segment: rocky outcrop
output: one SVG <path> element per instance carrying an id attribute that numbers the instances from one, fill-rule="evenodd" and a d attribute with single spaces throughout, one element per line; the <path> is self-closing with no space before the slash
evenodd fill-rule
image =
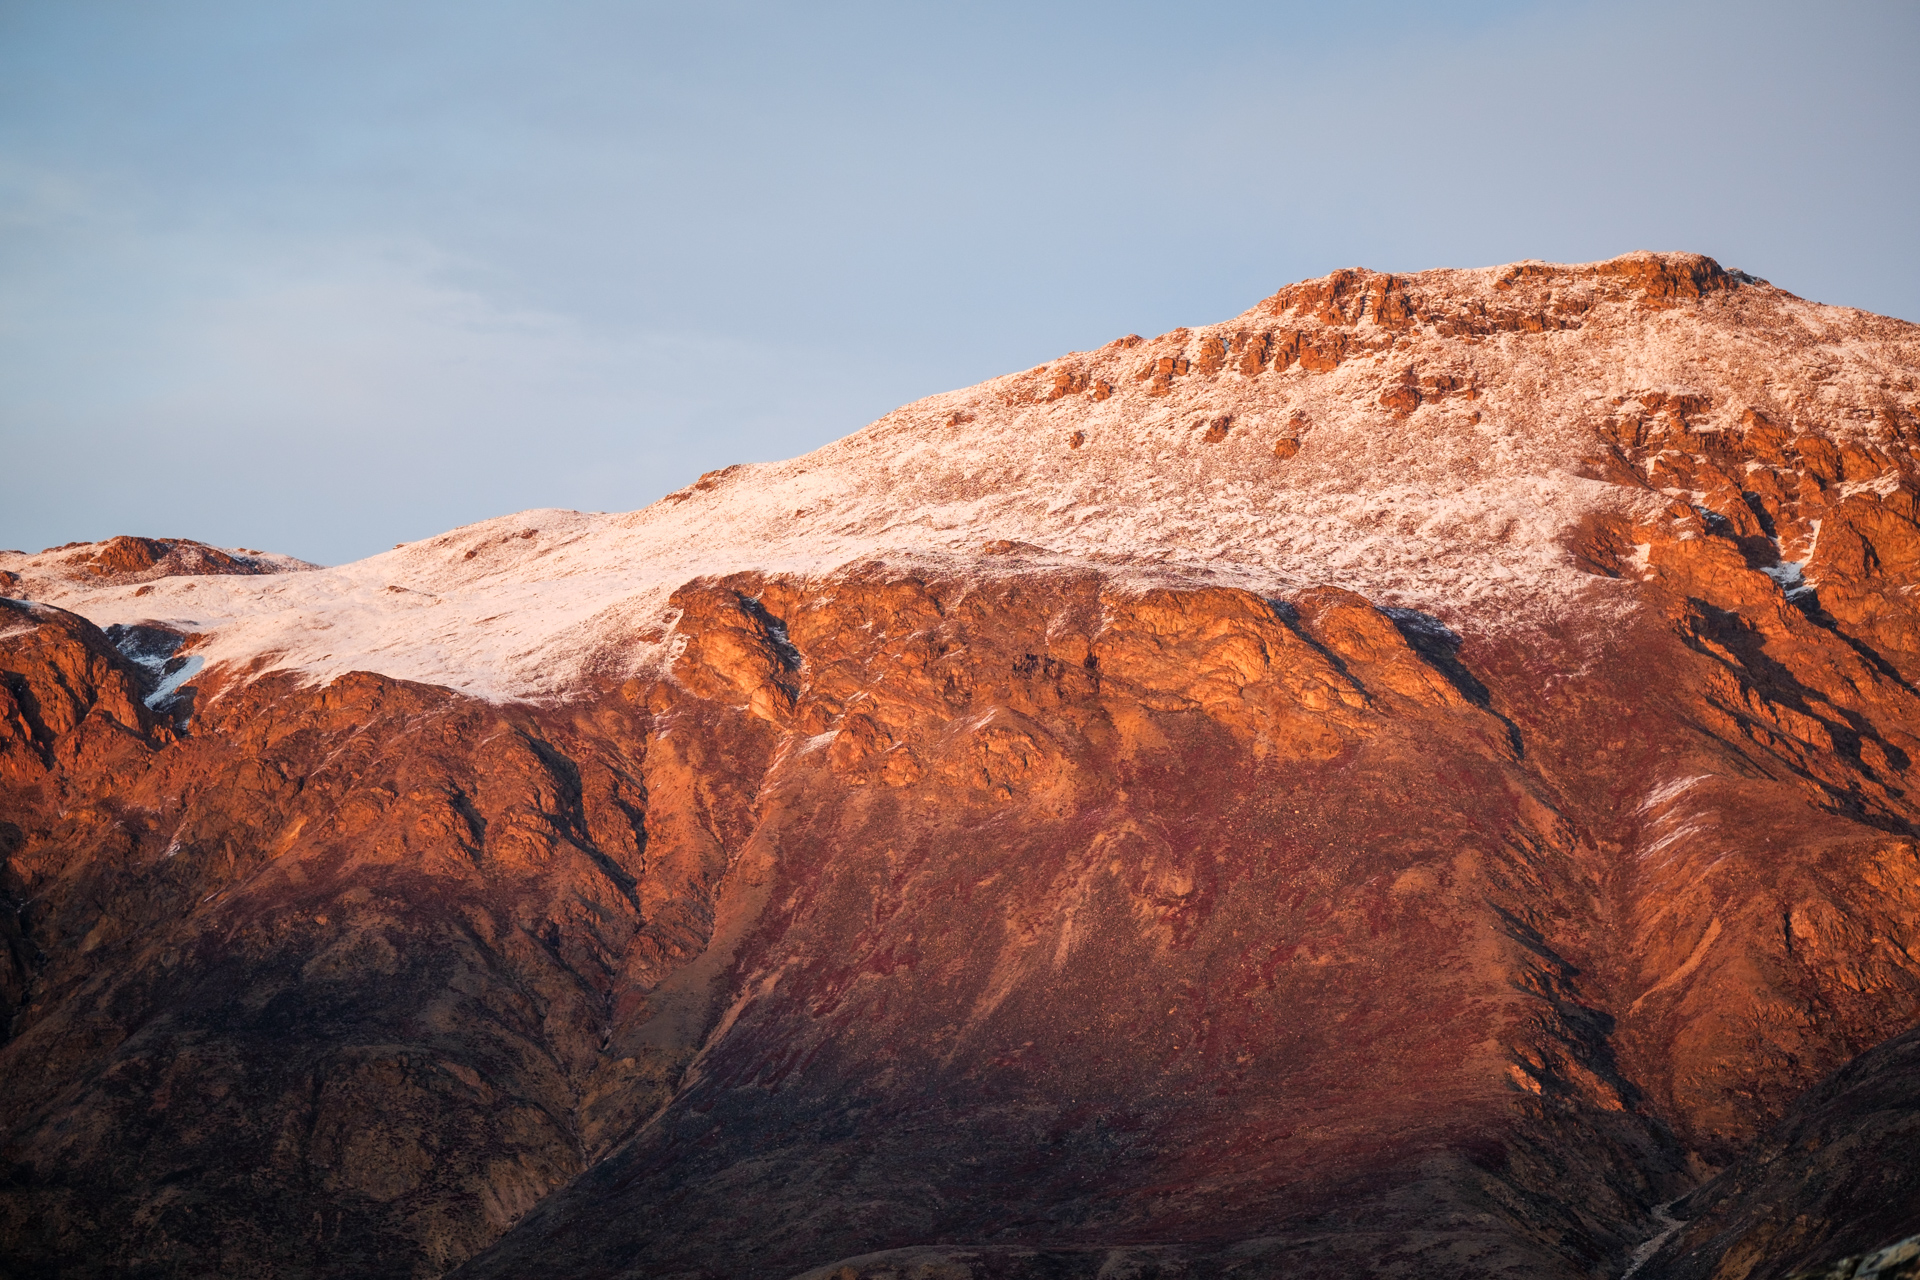
<path id="1" fill-rule="evenodd" d="M 1920 1173 L 1912 1158 L 1916 1127 L 1920 1129 L 1920 1030 L 1910 1030 L 1867 1052 L 1793 1103 L 1784 1119 L 1722 1175 L 1672 1209 L 1685 1223 L 1648 1268 L 1657 1275 L 1733 1280 L 1911 1274 L 1920 1247 L 1891 1247 L 1869 1267 L 1858 1255 L 1864 1244 L 1912 1235 L 1920 1225 Z"/>
<path id="2" fill-rule="evenodd" d="M 1842 1259 L 1815 1272 L 1806 1273 L 1795 1280 L 1907 1280 L 1920 1275 L 1920 1235 L 1902 1240 L 1871 1253 Z"/>
<path id="3" fill-rule="evenodd" d="M 306 691 L 266 680 L 202 710 L 186 738 L 138 720 L 125 691 L 141 677 L 89 628 L 56 615 L 7 649 L 12 678 L 50 706 L 49 688 L 101 690 L 86 717 L 42 715 L 47 741 L 9 741 L 0 762 L 14 780 L 0 795 L 8 878 L 10 1024 L 0 1096 L 10 1181 L 0 1199 L 0 1248 L 13 1274 L 36 1275 L 82 1258 L 108 1270 L 160 1269 L 208 1274 L 415 1274 L 440 1272 L 490 1240 L 659 1098 L 648 1074 L 691 1048 L 670 1040 L 610 1057 L 616 1004 L 704 941 L 709 915 L 698 846 L 739 783 L 710 777 L 708 816 L 647 843 L 642 817 L 649 773 L 626 701 L 550 721 L 367 675 Z M 671 795 L 678 775 L 669 750 L 652 762 L 654 784 Z"/>
<path id="4" fill-rule="evenodd" d="M 1813 993 L 1833 1007 L 1792 1041 L 1811 1061 L 1843 1059 L 1913 981 L 1891 957 L 1868 983 L 1817 945 L 1818 923 L 1881 911 L 1911 852 L 1848 813 L 1835 778 L 1801 832 L 1880 847 L 1879 862 L 1827 863 L 1817 901 L 1792 880 L 1730 916 L 1711 875 L 1695 887 L 1608 884 L 1609 853 L 1637 836 L 1583 762 L 1623 710 L 1617 677 L 1577 683 L 1587 707 L 1523 707 L 1497 652 L 1467 662 L 1445 626 L 1327 589 L 1276 604 L 1235 591 L 1119 589 L 1096 574 L 1019 574 L 986 585 L 874 568 L 823 584 L 756 578 L 692 584 L 677 597 L 682 655 L 667 680 L 610 690 L 568 712 L 500 712 L 442 692 L 364 676 L 304 692 L 270 680 L 220 698 L 180 741 L 139 743 L 93 778 L 115 801 L 83 820 L 18 810 L 12 867 L 39 906 L 22 935 L 42 939 L 9 1055 L 44 1055 L 58 1070 L 10 1085 L 11 1159 L 35 1172 L 7 1220 L 16 1255 L 51 1258 L 108 1229 L 128 1262 L 242 1254 L 280 1270 L 316 1246 L 335 1268 L 427 1274 L 473 1253 L 538 1202 L 540 1211 L 474 1267 L 598 1274 L 628 1256 L 725 1275 L 794 1270 L 871 1245 L 958 1237 L 996 1256 L 1040 1243 L 1090 1257 L 1122 1240 L 1216 1238 L 1185 1266 L 1261 1257 L 1360 1266 L 1380 1231 L 1466 1216 L 1406 1266 L 1457 1254 L 1528 1275 L 1586 1269 L 1625 1249 L 1638 1217 L 1765 1118 L 1770 1096 L 1726 1102 L 1780 1051 L 1774 1005 Z M 1683 632 L 1648 626 L 1598 658 L 1602 672 L 1653 667 L 1707 689 L 1727 662 Z M 1673 717 L 1622 750 L 1637 760 L 1726 751 L 1718 736 Z M 139 1133 L 157 1185 L 137 1202 L 111 1191 L 127 1134 Z M 1809 921 L 1796 952 L 1768 951 L 1786 899 Z M 192 1198 L 168 1192 L 167 1170 L 194 1170 Z M 1040 1215 L 1004 1222 L 1010 1186 Z M 670 1218 L 606 1212 L 663 1198 Z M 1756 964 L 1772 965 L 1773 993 L 1748 991 Z M 1706 943 L 1686 936 L 1685 912 L 1707 913 Z M 728 1227 L 748 1194 L 761 1228 Z M 113 845 L 113 863 L 57 852 Z"/>
<path id="5" fill-rule="evenodd" d="M 576 619 L 564 692 L 536 700 L 290 661 L 280 640 L 251 652 L 246 577 L 82 587 L 153 549 L 87 550 L 52 606 L 0 605 L 1 934 L 0 1251 L 11 1274 L 820 1277 L 1259 1276 L 1787 1276 L 1915 1230 L 1902 1157 L 1920 999 L 1920 835 L 1911 782 L 1920 737 L 1914 390 L 1892 322 L 1848 318 L 1844 353 L 1773 290 L 1697 257 L 1638 255 L 1606 264 L 1399 277 L 1352 271 L 1287 289 L 1229 325 L 1120 342 L 889 418 L 845 447 L 862 465 L 763 500 L 753 468 L 714 473 L 613 530 L 561 512 L 452 533 L 324 580 L 340 636 L 377 617 L 375 653 L 461 642 L 544 564 L 563 582 L 629 576 L 648 521 L 699 519 L 714 538 L 807 520 L 835 538 L 845 493 L 877 476 L 905 488 L 949 464 L 929 444 L 1028 422 L 1029 444 L 1130 494 L 1200 477 L 1140 506 L 1165 541 L 1086 549 L 1084 526 L 1134 498 L 1045 494 L 1051 527 L 992 504 L 998 457 L 969 457 L 940 500 L 890 511 L 888 531 L 951 524 L 953 545 L 683 574 L 643 607 L 560 598 Z M 1418 594 L 1449 578 L 1255 576 L 1245 539 L 1290 537 L 1281 499 L 1365 529 L 1375 566 L 1463 556 L 1426 516 L 1394 514 L 1421 459 L 1382 451 L 1411 437 L 1507 457 L 1544 445 L 1506 426 L 1535 359 L 1565 368 L 1703 326 L 1728 348 L 1847 366 L 1822 382 L 1691 382 L 1640 356 L 1633 384 L 1581 393 L 1550 493 L 1583 495 L 1566 518 L 1469 523 L 1474 553 L 1547 568 L 1451 604 Z M 1269 515 L 1233 486 L 1256 464 L 1276 488 Z M 1364 482 L 1379 508 L 1357 516 L 1327 496 Z"/>
<path id="6" fill-rule="evenodd" d="M 16 551 L 0 551 L 0 589 L 38 599 L 49 593 L 59 594 L 77 584 L 86 587 L 150 582 L 163 578 L 189 576 L 259 575 L 311 569 L 318 567 L 287 556 L 249 550 L 228 551 L 189 539 L 117 536 L 100 543 L 73 542 L 32 555 Z"/>

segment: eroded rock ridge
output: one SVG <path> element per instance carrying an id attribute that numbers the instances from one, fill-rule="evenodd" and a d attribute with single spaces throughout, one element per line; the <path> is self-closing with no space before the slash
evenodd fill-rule
<path id="1" fill-rule="evenodd" d="M 1788 1276 L 1920 1231 L 1920 1193 L 1903 1162 L 1920 1006 L 1920 823 L 1910 785 L 1920 744 L 1920 330 L 1809 303 L 1694 255 L 1634 255 L 1608 263 L 1394 276 L 1354 271 L 1287 288 L 1229 324 L 1116 344 L 914 405 L 795 463 L 720 472 L 629 517 L 527 512 L 334 570 L 129 537 L 10 562 L 0 610 L 0 1014 L 0 1257 L 8 1274 L 822 1277 L 1259 1276 Z"/>

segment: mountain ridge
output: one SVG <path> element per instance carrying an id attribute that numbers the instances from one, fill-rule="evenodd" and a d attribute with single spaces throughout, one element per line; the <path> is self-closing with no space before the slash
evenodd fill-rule
<path id="1" fill-rule="evenodd" d="M 1838 1134 L 1808 1165 L 1830 1180 L 1858 1132 L 1898 1143 L 1853 1100 L 1902 1095 L 1900 1032 L 1920 1018 L 1920 815 L 1910 787 L 1920 748 L 1920 327 L 1802 301 L 1695 255 L 1631 255 L 1602 264 L 1334 276 L 1287 287 L 1228 323 L 1115 343 L 908 406 L 804 459 L 719 471 L 637 513 L 519 513 L 331 570 L 177 575 L 103 581 L 96 545 L 7 569 L 41 604 L 0 604 L 0 822 L 7 1037 L 0 1052 L 0 1249 L 22 1276 L 80 1268 L 279 1275 L 880 1276 L 1620 1276 L 1640 1245 L 1698 1211 L 1634 1275 L 1761 1280 L 1878 1245 L 1904 1220 L 1820 1190 L 1791 1232 L 1754 1205 L 1768 1153 Z M 1872 1088 L 1817 1088 L 1856 1059 Z"/>
<path id="2" fill-rule="evenodd" d="M 1592 582 L 1571 573 L 1555 538 L 1585 515 L 1634 507 L 1592 440 L 1620 397 L 1646 391 L 1645 417 L 1679 414 L 1696 428 L 1731 432 L 1747 407 L 1783 419 L 1818 410 L 1841 441 L 1870 438 L 1847 413 L 1914 415 L 1914 395 L 1878 386 L 1913 359 L 1916 327 L 1801 301 L 1694 255 L 1635 255 L 1574 268 L 1533 263 L 1396 276 L 1350 270 L 1280 291 L 1226 323 L 1115 343 L 904 406 L 844 440 L 793 461 L 726 468 L 627 516 L 534 510 L 485 522 L 300 580 L 254 585 L 237 580 L 163 585 L 136 603 L 130 590 L 49 583 L 48 602 L 82 601 L 104 623 L 154 623 L 201 636 L 211 669 L 300 669 L 317 678 L 361 668 L 501 697 L 560 696 L 624 638 L 664 629 L 666 596 L 685 579 L 755 568 L 821 573 L 876 555 L 909 554 L 978 563 L 983 542 L 1017 540 L 1111 568 L 1203 573 L 1245 586 L 1329 583 L 1439 613 L 1488 598 L 1491 619 L 1592 597 Z M 1811 402 L 1775 404 L 1747 331 L 1835 352 Z M 504 609 L 553 619 L 496 636 L 485 629 Z M 1561 369 L 1578 334 L 1602 349 Z M 616 661 L 633 675 L 661 660 L 645 651 Z M 1298 441 L 1293 457 L 1271 456 L 1281 441 Z"/>

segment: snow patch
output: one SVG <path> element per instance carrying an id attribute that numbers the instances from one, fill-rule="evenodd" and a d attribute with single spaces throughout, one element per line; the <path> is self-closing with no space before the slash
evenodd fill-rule
<path id="1" fill-rule="evenodd" d="M 1696 775 L 1672 780 L 1653 789 L 1636 809 L 1636 813 L 1645 813 L 1678 797 L 1714 775 Z"/>
<path id="2" fill-rule="evenodd" d="M 144 705 L 153 710 L 162 710 L 171 702 L 182 686 L 190 680 L 203 669 L 205 662 L 201 655 L 197 654 L 169 660 L 165 674 L 154 691 L 144 699 Z"/>
<path id="3" fill-rule="evenodd" d="M 1843 500 L 1858 493 L 1872 493 L 1882 497 L 1890 496 L 1900 485 L 1902 476 L 1896 471 L 1886 471 L 1869 480 L 1843 483 L 1840 489 L 1840 496 Z"/>
<path id="4" fill-rule="evenodd" d="M 1804 583 L 1805 561 L 1783 562 L 1775 565 L 1762 567 L 1761 571 L 1774 580 L 1790 598 L 1812 589 Z"/>
<path id="5" fill-rule="evenodd" d="M 1180 376 L 1166 395 L 1150 395 L 1136 374 L 1146 362 L 1277 321 L 1260 307 L 1224 324 L 1084 354 L 902 407 L 846 438 L 801 458 L 717 472 L 647 508 L 619 515 L 536 509 L 476 524 L 337 568 L 258 576 L 167 577 L 139 585 L 62 579 L 35 593 L 104 625 L 152 623 L 195 636 L 196 671 L 286 671 L 317 684 L 360 669 L 498 700 L 563 698 L 590 681 L 639 675 L 671 660 L 672 592 L 694 578 L 750 571 L 817 579 L 866 563 L 971 580 L 1039 569 L 1096 569 L 1124 587 L 1213 584 L 1279 597 L 1319 584 L 1348 588 L 1383 606 L 1438 618 L 1455 631 L 1519 632 L 1577 613 L 1602 620 L 1635 606 L 1574 566 L 1561 537 L 1587 515 L 1628 509 L 1629 492 L 1576 471 L 1593 447 L 1595 400 L 1666 381 L 1712 377 L 1697 389 L 1719 402 L 1756 401 L 1777 371 L 1772 357 L 1727 362 L 1719 353 L 1764 332 L 1710 309 L 1676 311 L 1655 324 L 1624 300 L 1595 304 L 1578 330 L 1479 343 L 1420 328 L 1395 335 L 1391 358 L 1346 360 L 1333 370 Z M 1402 418 L 1379 401 L 1407 368 L 1470 368 L 1480 389 L 1472 401 L 1443 397 Z M 1853 327 L 1842 380 L 1912 360 L 1908 348 Z M 1104 401 L 1080 393 L 1046 402 L 1047 370 L 1070 366 L 1115 388 Z M 1486 296 L 1488 272 L 1441 272 L 1421 274 L 1421 287 L 1471 302 Z M 1767 322 L 1865 325 L 1817 304 L 1779 298 Z M 1046 554 L 985 557 L 987 542 L 1029 543 Z M 1224 417 L 1232 424 L 1224 441 L 1188 428 Z M 1280 438 L 1301 440 L 1297 455 L 1275 456 Z M 1645 574 L 1650 547 L 1638 545 L 1632 562 Z"/>

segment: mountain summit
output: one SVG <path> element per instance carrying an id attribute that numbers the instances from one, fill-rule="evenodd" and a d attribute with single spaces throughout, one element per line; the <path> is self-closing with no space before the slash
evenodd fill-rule
<path id="1" fill-rule="evenodd" d="M 1723 467 L 1762 420 L 1753 447 L 1778 450 L 1811 419 L 1836 455 L 1812 465 L 1829 484 L 1882 484 L 1912 464 L 1899 429 L 1912 408 L 1913 326 L 1803 301 L 1697 256 L 1636 254 L 1584 267 L 1539 264 L 1394 276 L 1352 270 L 1284 289 L 1227 324 L 1117 341 L 974 387 L 910 404 L 839 442 L 790 462 L 726 468 L 633 514 L 526 511 L 295 580 L 227 576 L 140 587 L 72 570 L 64 580 L 0 561 L 40 586 L 33 598 L 74 607 L 102 624 L 160 620 L 198 636 L 210 666 L 297 670 L 318 680 L 359 669 L 505 699 L 564 696 L 606 665 L 640 673 L 659 661 L 639 638 L 669 622 L 668 595 L 691 578 L 749 571 L 818 575 L 874 558 L 980 572 L 997 544 L 1134 581 L 1206 581 L 1263 590 L 1334 584 L 1376 600 L 1491 626 L 1556 616 L 1610 594 L 1564 547 L 1567 531 L 1586 518 L 1659 509 L 1655 492 L 1694 493 L 1746 533 L 1756 519 Z M 1813 526 L 1795 491 L 1767 492 L 1784 563 L 1810 554 Z M 1781 456 L 1779 475 L 1795 484 L 1807 464 Z M 1839 451 L 1855 451 L 1844 480 Z"/>
<path id="2" fill-rule="evenodd" d="M 1109 345 L 909 405 L 802 459 L 729 468 L 628 515 L 525 511 L 334 569 L 150 538 L 0 556 L 0 927 L 10 942 L 0 969 L 0 1255 L 14 1274 L 807 1277 L 1784 1276 L 1920 1231 L 1920 1180 L 1898 1153 L 1920 1086 L 1906 1032 L 1920 1017 L 1920 815 L 1908 786 L 1920 740 L 1920 327 L 1802 300 L 1696 255 L 1633 254 L 1601 264 L 1335 275 L 1287 287 L 1227 323 Z"/>

